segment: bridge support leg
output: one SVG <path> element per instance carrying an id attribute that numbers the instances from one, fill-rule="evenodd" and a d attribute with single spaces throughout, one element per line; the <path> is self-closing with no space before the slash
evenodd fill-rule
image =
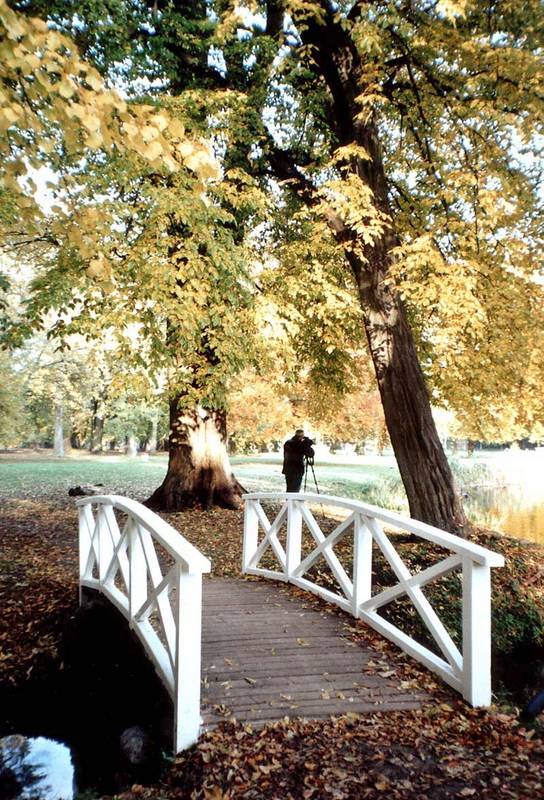
<path id="1" fill-rule="evenodd" d="M 356 515 L 354 522 L 354 546 L 353 569 L 353 585 L 352 612 L 353 616 L 357 618 L 359 614 L 359 605 L 363 602 L 371 598 L 372 588 L 372 534 L 361 515 Z"/>
<path id="2" fill-rule="evenodd" d="M 490 567 L 477 564 L 468 558 L 463 558 L 463 698 L 473 706 L 489 706 L 491 702 L 491 593 Z"/>
<path id="3" fill-rule="evenodd" d="M 202 575 L 183 573 L 178 565 L 177 592 L 176 648 L 175 669 L 174 723 L 174 753 L 178 752 L 189 747 L 197 741 L 200 731 L 201 720 L 200 715 L 201 643 Z"/>
<path id="4" fill-rule="evenodd" d="M 288 581 L 296 568 L 300 565 L 301 561 L 302 531 L 302 516 L 301 507 L 299 502 L 290 500 L 288 504 L 289 509 L 288 514 L 287 530 L 286 555 L 285 576 Z"/>
<path id="5" fill-rule="evenodd" d="M 244 531 L 243 542 L 242 565 L 242 573 L 245 574 L 249 568 L 253 557 L 257 549 L 258 539 L 258 518 L 255 507 L 256 503 L 253 501 L 246 501 L 244 512 Z"/>

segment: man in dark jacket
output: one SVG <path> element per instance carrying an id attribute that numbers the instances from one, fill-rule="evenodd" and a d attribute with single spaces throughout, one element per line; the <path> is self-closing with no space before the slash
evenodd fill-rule
<path id="1" fill-rule="evenodd" d="M 282 473 L 285 475 L 287 492 L 299 492 L 300 490 L 305 469 L 305 457 L 310 458 L 314 457 L 314 451 L 311 445 L 313 444 L 312 440 L 306 437 L 302 429 L 297 429 L 294 436 L 284 443 L 284 456 Z"/>

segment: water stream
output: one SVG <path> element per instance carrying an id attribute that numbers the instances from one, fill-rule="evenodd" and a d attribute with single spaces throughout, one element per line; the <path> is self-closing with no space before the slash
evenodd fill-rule
<path id="1" fill-rule="evenodd" d="M 527 491 L 525 486 L 514 484 L 502 487 L 492 488 L 476 488 L 471 490 L 469 497 L 465 499 L 465 508 L 470 519 L 478 524 L 501 532 L 513 537 L 539 543 L 544 545 L 544 480 L 542 494 Z"/>
<path id="2" fill-rule="evenodd" d="M 30 767 L 40 761 L 49 764 L 45 774 L 49 780 L 59 762 L 58 754 L 48 760 L 48 753 L 64 744 L 69 748 L 78 791 L 91 789 L 102 794 L 113 794 L 135 783 L 144 784 L 156 780 L 164 765 L 163 754 L 171 748 L 172 704 L 149 659 L 123 619 L 112 606 L 97 598 L 96 602 L 79 610 L 73 620 L 68 619 L 58 659 L 44 659 L 25 683 L 14 687 L 4 684 L 0 685 L 0 705 L 3 720 L 0 729 L 0 800 L 71 800 L 65 789 L 47 794 L 39 788 L 39 794 L 16 791 L 12 767 L 32 780 Z M 24 763 L 25 751 L 29 751 L 32 760 Z M 29 792 L 36 788 L 30 781 Z"/>

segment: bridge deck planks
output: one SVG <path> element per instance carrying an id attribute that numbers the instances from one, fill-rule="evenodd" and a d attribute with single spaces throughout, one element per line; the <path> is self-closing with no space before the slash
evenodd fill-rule
<path id="1" fill-rule="evenodd" d="M 419 708 L 433 699 L 422 692 L 408 692 L 397 685 L 394 678 L 364 672 L 370 659 L 383 658 L 383 654 L 357 645 L 344 636 L 342 617 L 321 612 L 283 591 L 275 583 L 214 578 L 204 580 L 203 596 L 202 667 L 202 713 L 204 728 L 213 728 L 220 720 L 233 719 L 258 725 L 285 717 L 326 718 L 333 715 Z"/>

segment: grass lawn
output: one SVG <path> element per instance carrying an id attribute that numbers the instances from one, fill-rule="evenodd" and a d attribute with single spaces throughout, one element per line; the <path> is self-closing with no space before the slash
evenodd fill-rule
<path id="1" fill-rule="evenodd" d="M 70 487 L 84 483 L 103 484 L 105 494 L 122 494 L 141 500 L 159 485 L 166 471 L 167 455 L 128 457 L 121 455 L 73 455 L 58 460 L 47 453 L 29 452 L 28 454 L 0 455 L 0 494 L 9 497 L 25 497 L 34 498 L 66 494 Z M 372 490 L 383 478 L 398 477 L 398 471 L 392 459 L 385 457 L 380 464 L 376 459 L 366 462 L 344 464 L 339 457 L 314 467 L 320 491 L 331 494 L 338 494 L 376 502 L 376 498 L 370 496 Z M 235 475 L 248 491 L 273 491 L 284 490 L 285 484 L 281 471 L 281 457 L 272 455 L 262 456 L 240 456 L 231 458 L 231 462 Z M 315 490 L 311 472 L 308 476 L 308 491 Z"/>
<path id="2" fill-rule="evenodd" d="M 531 452 L 521 451 L 479 452 L 472 458 L 454 458 L 455 473 L 464 498 L 465 511 L 473 523 L 489 529 L 500 531 L 522 539 L 544 543 L 544 491 L 540 477 L 544 468 L 544 450 Z M 0 497 L 12 497 L 69 499 L 67 494 L 69 487 L 84 483 L 103 484 L 105 494 L 120 494 L 142 501 L 161 483 L 167 467 L 167 454 L 143 455 L 133 458 L 118 454 L 91 455 L 78 451 L 63 459 L 55 459 L 49 451 L 28 451 L 11 454 L 0 454 Z M 408 506 L 395 460 L 391 455 L 348 456 L 328 455 L 315 461 L 315 476 L 321 493 L 352 498 L 407 514 Z M 280 452 L 231 457 L 231 465 L 236 476 L 247 491 L 284 491 L 285 483 L 281 471 L 282 457 Z M 307 478 L 307 491 L 315 492 L 314 476 L 309 472 Z"/>
<path id="3" fill-rule="evenodd" d="M 35 498 L 66 494 L 69 488 L 81 484 L 104 484 L 104 494 L 122 494 L 138 499 L 145 498 L 161 481 L 166 471 L 167 457 L 161 456 L 147 459 L 141 458 L 128 458 L 124 456 L 82 456 L 56 459 L 51 456 L 33 453 L 21 456 L 0 456 L 0 496 Z"/>

